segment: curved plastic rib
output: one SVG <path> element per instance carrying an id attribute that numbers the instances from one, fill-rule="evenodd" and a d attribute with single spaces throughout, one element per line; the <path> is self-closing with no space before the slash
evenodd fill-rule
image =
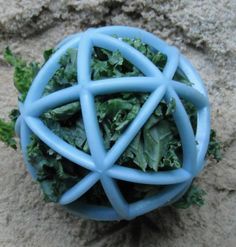
<path id="1" fill-rule="evenodd" d="M 181 166 L 193 175 L 195 175 L 196 169 L 196 159 L 197 155 L 196 150 L 196 146 L 194 133 L 188 116 L 182 103 L 177 95 L 174 90 L 170 87 L 168 87 L 165 99 L 166 99 L 168 103 L 173 97 L 175 99 L 176 107 L 174 113 L 173 111 L 173 116 L 177 127 L 179 132 L 180 137 L 183 150 L 183 166 Z"/>
<path id="2" fill-rule="evenodd" d="M 204 108 L 198 111 L 197 129 L 195 138 L 197 143 L 198 143 L 197 148 L 198 153 L 197 154 L 197 173 L 196 175 L 203 169 L 205 157 L 206 154 L 208 149 L 210 134 L 210 127 L 209 123 L 210 121 L 210 117 L 209 108 L 207 107 Z"/>
<path id="3" fill-rule="evenodd" d="M 36 180 L 36 170 L 28 161 L 27 146 L 28 146 L 30 142 L 30 138 L 31 132 L 29 128 L 26 124 L 24 120 L 22 118 L 21 122 L 21 126 L 20 133 L 21 139 L 20 137 L 21 146 L 24 162 L 26 166 L 26 168 L 29 172 L 34 180 Z"/>
<path id="4" fill-rule="evenodd" d="M 180 54 L 178 49 L 170 46 L 170 50 L 168 56 L 167 62 L 164 68 L 163 73 L 168 79 L 172 79 L 177 69 L 179 62 L 179 58 Z"/>
<path id="5" fill-rule="evenodd" d="M 20 138 L 21 127 L 21 123 L 22 119 L 21 114 L 17 119 L 15 125 L 15 129 L 14 130 L 17 136 Z"/>
<path id="6" fill-rule="evenodd" d="M 188 186 L 188 181 L 177 185 L 171 185 L 156 195 L 140 201 L 130 204 L 130 219 L 131 219 L 144 214 L 162 206 L 167 205 L 170 200 L 176 196 L 187 186 Z"/>
<path id="7" fill-rule="evenodd" d="M 30 129 L 46 144 L 53 150 L 58 153 L 62 156 L 79 165 L 87 169 L 92 170 L 96 170 L 95 164 L 89 155 L 77 149 L 60 138 L 56 135 L 44 125 L 42 121 L 36 118 L 30 117 L 25 117 L 25 120 Z"/>
<path id="8" fill-rule="evenodd" d="M 62 41 L 61 41 L 56 45 L 56 49 L 59 49 L 60 48 L 67 43 L 73 39 L 77 37 L 79 37 L 83 34 L 81 33 L 76 33 L 74 34 L 66 36 Z"/>
<path id="9" fill-rule="evenodd" d="M 187 191 L 191 185 L 193 180 L 194 179 L 190 179 L 184 183 L 186 184 L 185 185 L 181 191 L 180 192 L 179 191 L 177 195 L 171 198 L 172 199 L 168 201 L 164 206 L 166 206 L 170 205 L 175 202 L 179 200 Z"/>
<path id="10" fill-rule="evenodd" d="M 159 86 L 163 85 L 166 82 L 162 80 L 164 79 L 163 78 L 153 77 L 123 77 L 119 78 L 114 78 L 106 79 L 95 81 L 91 81 L 91 82 L 87 87 L 89 91 L 95 95 L 102 95 L 115 93 L 124 92 L 152 92 Z"/>
<path id="11" fill-rule="evenodd" d="M 181 168 L 174 170 L 166 172 L 162 171 L 156 172 L 144 172 L 140 170 L 117 165 L 116 165 L 112 167 L 107 171 L 107 175 L 111 176 L 113 178 L 126 181 L 128 182 L 145 184 L 162 185 L 175 184 L 183 182 L 188 180 L 191 178 L 191 174 L 185 170 Z"/>
<path id="12" fill-rule="evenodd" d="M 166 85 L 161 85 L 163 86 L 158 87 L 149 97 L 140 110 L 138 114 L 126 130 L 120 137 L 113 146 L 108 153 L 105 159 L 104 163 L 104 167 L 107 168 L 113 165 L 120 156 L 131 142 L 148 119 L 154 111 L 163 97 L 166 91 Z"/>
<path id="13" fill-rule="evenodd" d="M 79 182 L 63 194 L 60 199 L 59 203 L 63 205 L 68 204 L 76 200 L 89 190 L 99 179 L 100 174 L 99 174 L 95 172 L 91 172 L 84 178 Z"/>
<path id="14" fill-rule="evenodd" d="M 84 125 L 86 133 L 88 143 L 91 154 L 98 168 L 101 169 L 103 165 L 103 161 L 105 156 L 105 150 L 104 145 L 98 123 L 95 106 L 94 99 L 92 95 L 89 91 L 85 90 L 81 91 L 80 99 L 83 118 Z"/>
<path id="15" fill-rule="evenodd" d="M 118 187 L 116 183 L 113 179 L 103 175 L 101 178 L 101 182 L 103 186 L 105 192 L 111 204 L 116 211 L 118 215 L 119 215 L 124 219 L 129 219 L 129 206 L 127 202 L 125 200 Z"/>
<path id="16" fill-rule="evenodd" d="M 207 96 L 207 93 L 204 85 L 201 78 L 195 69 L 189 61 L 182 55 L 180 55 L 179 66 L 179 67 L 184 73 L 187 77 L 191 83 L 193 83 L 192 87 L 196 89 L 204 95 Z"/>
<path id="17" fill-rule="evenodd" d="M 208 103 L 205 108 L 199 110 L 198 113 L 197 127 L 196 136 L 196 140 L 199 144 L 197 146 L 198 153 L 197 156 L 197 162 L 196 175 L 203 169 L 205 156 L 208 148 L 210 135 L 210 124 L 211 126 L 210 114 L 209 103 Z M 180 57 L 180 61 L 179 65 L 180 69 L 184 72 L 190 81 L 194 83 L 193 88 L 194 88 L 200 92 L 208 99 L 207 93 L 203 83 L 198 73 L 197 72 L 188 60 L 182 55 Z"/>
<path id="18" fill-rule="evenodd" d="M 85 31 L 87 32 L 83 33 L 81 41 L 79 42 L 77 60 L 77 79 L 79 83 L 79 84 L 83 85 L 87 83 L 90 79 L 91 75 L 90 71 L 91 65 L 92 46 L 92 42 L 89 34 L 87 33 L 91 31 Z"/>
<path id="19" fill-rule="evenodd" d="M 96 33 L 92 38 L 94 45 L 98 46 L 99 47 L 113 51 L 119 50 L 124 57 L 125 58 L 138 68 L 144 75 L 149 76 L 154 76 L 163 77 L 162 73 L 160 71 L 148 58 L 131 46 L 123 42 L 118 39 L 108 36 L 102 34 Z"/>
<path id="20" fill-rule="evenodd" d="M 67 205 L 64 206 L 68 211 L 79 217 L 82 217 L 94 220 L 103 221 L 111 221 L 118 220 L 122 219 L 113 208 L 109 207 L 87 204 L 80 202 L 76 202 L 78 203 L 74 203 Z"/>
<path id="21" fill-rule="evenodd" d="M 43 113 L 51 109 L 62 106 L 62 105 L 73 102 L 77 100 L 79 100 L 80 87 L 81 86 L 78 85 L 57 91 L 41 98 L 36 101 L 29 106 L 25 112 L 25 114 L 33 117 L 37 117 L 41 115 Z"/>
<path id="22" fill-rule="evenodd" d="M 204 95 L 198 91 L 198 90 L 184 84 L 176 81 L 174 81 L 172 79 L 171 84 L 172 86 L 178 95 L 183 98 L 192 103 L 196 106 L 196 108 L 200 109 L 206 106 L 208 106 L 208 100 L 205 95 Z"/>

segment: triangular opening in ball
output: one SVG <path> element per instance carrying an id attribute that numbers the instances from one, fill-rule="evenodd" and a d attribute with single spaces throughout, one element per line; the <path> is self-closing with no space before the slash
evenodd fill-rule
<path id="1" fill-rule="evenodd" d="M 91 79 L 94 80 L 98 80 L 119 77 L 144 76 L 143 75 L 143 73 L 126 59 L 124 57 L 119 50 L 119 49 L 112 51 L 102 48 L 94 46 L 91 59 Z"/>
<path id="2" fill-rule="evenodd" d="M 75 48 L 68 48 L 64 54 L 60 57 L 59 62 L 59 67 L 55 72 L 51 79 L 48 82 L 45 87 L 43 92 L 43 96 L 45 96 L 62 89 L 67 88 L 73 86 L 77 84 L 77 49 Z"/>
<path id="3" fill-rule="evenodd" d="M 111 205 L 105 193 L 102 185 L 100 181 L 98 181 L 95 185 L 91 187 L 88 191 L 79 198 L 73 202 L 69 204 L 66 205 L 66 207 L 71 208 L 81 203 L 92 205 L 98 205 L 102 207 L 111 207 Z"/>
<path id="4" fill-rule="evenodd" d="M 168 186 L 164 185 L 159 185 L 145 184 L 135 183 L 119 180 L 117 180 L 117 185 L 118 183 L 119 188 L 125 199 L 128 203 L 133 203 L 156 195 L 162 191 L 162 190 Z"/>
<path id="5" fill-rule="evenodd" d="M 90 154 L 90 152 L 85 131 L 84 126 L 81 110 L 80 101 L 75 101 L 70 103 L 51 109 L 41 115 L 41 119 L 46 126 L 56 135 L 72 146 L 84 152 L 85 153 Z"/>
<path id="6" fill-rule="evenodd" d="M 32 134 L 30 140 L 30 142 L 27 148 L 28 150 L 28 160 L 31 165 L 35 168 L 37 176 L 37 180 L 40 184 L 45 200 L 52 202 L 58 202 L 63 194 L 84 178 L 89 172 L 88 170 L 78 165 L 56 152 L 42 141 L 36 135 Z"/>

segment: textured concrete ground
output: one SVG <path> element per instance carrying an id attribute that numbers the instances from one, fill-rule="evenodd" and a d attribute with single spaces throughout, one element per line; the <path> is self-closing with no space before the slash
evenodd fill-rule
<path id="1" fill-rule="evenodd" d="M 207 86 L 212 106 L 212 125 L 217 129 L 224 146 L 222 162 L 216 163 L 208 160 L 207 166 L 200 176 L 197 181 L 207 192 L 206 205 L 199 209 L 195 207 L 185 210 L 178 210 L 170 207 L 155 211 L 130 223 L 124 222 L 105 223 L 89 221 L 73 217 L 58 206 L 44 202 L 37 186 L 27 173 L 23 164 L 20 151 L 15 152 L 0 143 L 0 246 L 56 246 L 150 246 L 181 247 L 236 246 L 236 112 L 235 108 L 236 98 L 236 4 L 235 0 L 189 0 L 175 1 L 139 0 L 135 1 L 125 0 L 89 0 L 63 0 L 0 0 L 0 47 L 1 51 L 8 45 L 15 51 L 28 59 L 40 59 L 43 50 L 54 45 L 65 35 L 82 30 L 90 26 L 97 26 L 113 24 L 131 25 L 144 28 L 156 34 L 167 41 L 179 47 L 184 54 L 189 58 L 199 71 Z M 12 84 L 12 70 L 5 64 L 0 55 L 0 115 L 7 118 L 7 113 L 16 103 L 16 93 Z"/>

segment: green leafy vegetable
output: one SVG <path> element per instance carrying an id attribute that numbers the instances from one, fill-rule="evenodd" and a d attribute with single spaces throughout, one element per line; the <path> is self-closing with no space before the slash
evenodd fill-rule
<path id="1" fill-rule="evenodd" d="M 65 55 L 61 57 L 60 62 L 60 67 L 56 72 L 52 78 L 48 83 L 45 88 L 44 93 L 44 95 L 47 95 L 58 90 L 71 86 L 75 84 L 77 80 L 76 65 L 77 54 L 77 50 L 70 48 L 72 49 L 68 49 Z"/>
<path id="2" fill-rule="evenodd" d="M 10 112 L 9 117 L 11 120 L 13 124 L 15 124 L 18 117 L 19 117 L 20 113 L 18 109 L 14 109 Z"/>
<path id="3" fill-rule="evenodd" d="M 33 164 L 34 167 L 37 171 L 37 179 L 39 182 L 44 193 L 45 200 L 48 201 L 57 202 L 62 194 L 71 187 L 75 184 L 80 181 L 80 179 L 86 175 L 88 171 L 86 171 L 77 165 L 70 161 L 64 158 L 56 153 L 42 142 L 35 136 L 33 135 L 31 139 L 31 143 L 28 147 L 28 152 L 29 162 Z"/>
<path id="4" fill-rule="evenodd" d="M 43 54 L 43 56 L 46 63 L 48 60 L 54 52 L 54 49 L 50 48 L 52 49 L 45 50 Z"/>
<path id="5" fill-rule="evenodd" d="M 221 145 L 220 141 L 216 138 L 216 134 L 215 130 L 211 129 L 210 138 L 210 140 L 208 148 L 208 155 L 212 156 L 215 160 L 220 161 L 222 159 L 221 152 Z"/>
<path id="6" fill-rule="evenodd" d="M 147 163 L 149 167 L 156 171 L 157 171 L 159 163 L 160 163 L 163 156 L 167 151 L 168 150 L 169 142 L 173 137 L 173 135 L 168 121 L 163 120 L 158 123 L 153 122 L 148 125 L 149 121 L 146 126 L 145 124 L 144 131 L 144 154 L 146 155 L 147 159 Z"/>
<path id="7" fill-rule="evenodd" d="M 13 138 L 15 137 L 14 130 L 14 124 L 11 122 L 7 122 L 2 119 L 0 119 L 0 140 L 6 144 L 7 145 L 15 149 L 17 148 L 16 144 L 16 140 Z"/>
<path id="8" fill-rule="evenodd" d="M 21 102 L 22 100 L 23 102 L 31 85 L 32 81 L 36 75 L 39 69 L 39 64 L 35 62 L 34 62 L 28 64 L 23 60 L 20 58 L 14 55 L 8 47 L 5 49 L 4 56 L 5 60 L 14 67 L 15 71 L 14 72 L 14 84 L 20 94 L 19 98 Z"/>
<path id="9" fill-rule="evenodd" d="M 180 208 L 184 209 L 188 208 L 192 205 L 194 205 L 199 206 L 199 207 L 204 205 L 204 197 L 206 194 L 206 192 L 202 189 L 194 185 L 191 185 L 187 192 L 185 194 L 180 200 L 173 204 L 176 208 Z"/>
<path id="10" fill-rule="evenodd" d="M 171 114 L 175 111 L 176 105 L 176 103 L 174 99 L 172 98 L 169 103 L 166 111 L 166 115 L 170 115 Z"/>

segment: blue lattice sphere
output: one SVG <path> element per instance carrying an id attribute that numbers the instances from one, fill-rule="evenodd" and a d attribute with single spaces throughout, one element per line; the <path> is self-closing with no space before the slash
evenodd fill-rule
<path id="1" fill-rule="evenodd" d="M 19 105 L 21 114 L 16 123 L 16 131 L 20 137 L 22 150 L 26 166 L 32 177 L 36 179 L 36 171 L 28 161 L 27 154 L 27 147 L 30 141 L 30 136 L 33 132 L 39 139 L 60 155 L 89 171 L 85 177 L 70 189 L 64 193 L 60 199 L 59 203 L 75 214 L 91 219 L 102 220 L 109 220 L 132 219 L 155 209 L 172 203 L 180 198 L 189 187 L 193 179 L 203 168 L 205 155 L 208 147 L 210 131 L 210 118 L 208 97 L 201 79 L 196 71 L 184 56 L 180 54 L 178 49 L 167 44 L 152 34 L 137 28 L 121 26 L 109 26 L 100 28 L 88 29 L 87 31 L 69 36 L 58 45 L 56 51 L 44 65 L 39 72 L 34 80 L 24 103 Z M 180 137 L 183 150 L 182 167 L 177 169 L 166 171 L 146 171 L 119 165 L 117 161 L 157 107 L 161 100 L 168 102 L 173 98 L 177 104 L 173 115 Z M 97 118 L 94 97 L 100 95 L 106 95 L 125 92 L 142 93 L 150 93 L 150 95 L 135 118 L 109 151 L 105 149 Z M 81 105 L 84 126 L 91 155 L 83 152 L 63 140 L 53 133 L 42 121 L 39 117 L 46 111 L 78 100 Z M 122 56 L 142 72 L 144 76 L 101 79 L 95 81 L 91 80 L 90 69 L 92 50 L 94 46 L 113 51 L 119 50 Z M 42 97 L 45 86 L 59 68 L 59 61 L 62 55 L 66 53 L 69 47 L 78 49 L 77 66 L 77 84 Z M 154 195 L 129 204 L 125 199 L 117 184 L 117 180 L 149 185 L 165 185 L 164 189 Z M 123 42 L 122 38 L 139 39 L 151 47 L 167 56 L 167 62 L 162 72 L 145 56 L 127 43 Z M 99 180 L 112 207 L 81 203 L 72 204 L 99 182 Z M 197 108 L 197 124 L 196 133 L 194 133 L 191 123 L 180 98 L 190 102 Z M 194 85 L 190 86 L 174 80 L 173 77 L 177 69 L 183 72 Z"/>

